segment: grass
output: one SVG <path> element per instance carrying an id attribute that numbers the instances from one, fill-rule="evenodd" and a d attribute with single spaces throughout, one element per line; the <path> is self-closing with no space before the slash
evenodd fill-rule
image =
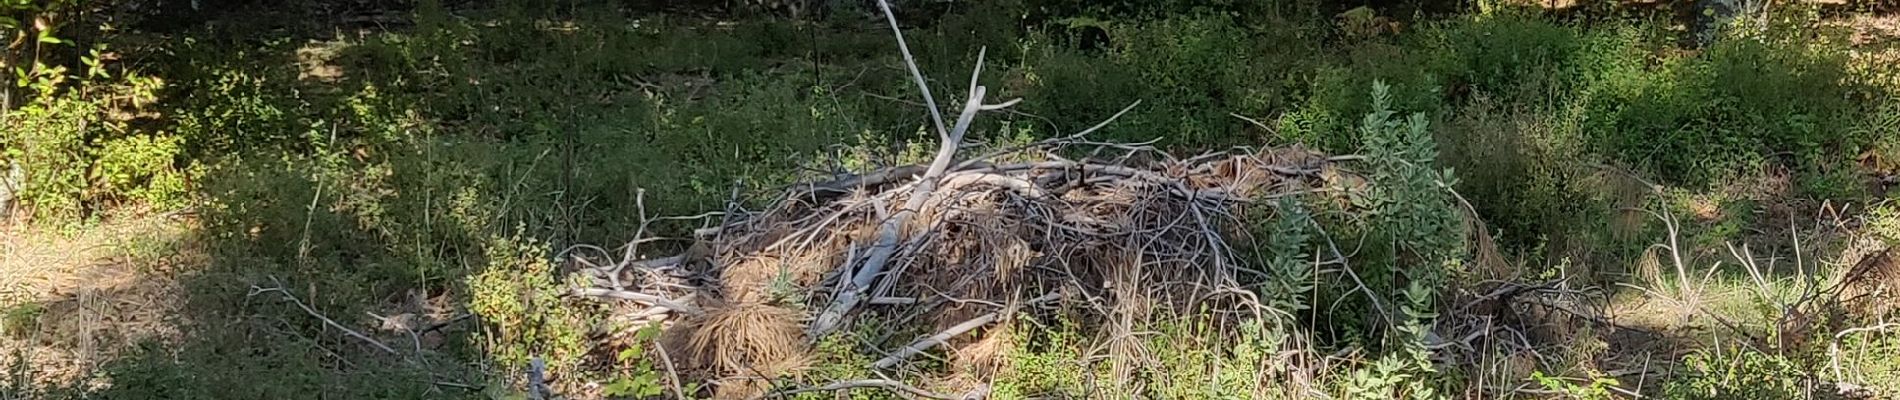
<path id="1" fill-rule="evenodd" d="M 824 19 L 730 18 L 591 5 L 471 7 L 420 2 L 388 24 L 346 22 L 304 7 L 241 6 L 189 19 L 133 14 L 114 31 L 77 31 L 71 52 L 102 42 L 119 55 L 111 76 L 9 112 L 3 157 L 59 179 L 26 199 L 36 215 L 20 237 L 46 238 L 45 254 L 72 268 L 34 272 L 82 281 L 100 258 L 160 283 L 167 336 L 124 334 L 84 345 L 108 350 L 77 379 L 34 369 L 0 393 L 29 397 L 188 398 L 399 398 L 517 396 L 523 362 L 540 354 L 567 388 L 584 392 L 587 382 L 646 382 L 657 369 L 601 367 L 634 362 L 588 342 L 627 327 L 561 295 L 557 253 L 573 244 L 625 242 L 643 218 L 745 206 L 798 180 L 924 159 L 934 141 L 883 27 L 845 7 Z M 1710 313 L 1767 333 L 1782 316 L 1726 255 L 1725 243 L 1750 243 L 1760 256 L 1790 256 L 1789 233 L 1815 238 L 1809 260 L 1832 260 L 1847 235 L 1815 227 L 1817 211 L 1889 195 L 1866 181 L 1900 160 L 1900 104 L 1883 68 L 1869 63 L 1814 14 L 1791 9 L 1767 32 L 1688 50 L 1664 21 L 1643 17 L 1569 21 L 1524 10 L 1485 16 L 1381 13 L 1407 22 L 1395 32 L 1350 32 L 1326 7 L 1298 2 L 1266 5 L 994 1 L 900 11 L 935 92 L 955 93 L 980 47 L 989 55 L 984 84 L 1025 105 L 977 124 L 974 141 L 1018 142 L 1076 132 L 1141 99 L 1143 105 L 1097 135 L 1101 140 L 1146 141 L 1181 151 L 1298 143 L 1340 154 L 1377 151 L 1360 126 L 1373 107 L 1374 81 L 1389 84 L 1391 109 L 1420 113 L 1437 153 L 1513 268 L 1496 279 L 1564 277 L 1605 292 L 1611 318 L 1673 315 L 1647 327 L 1695 345 L 1676 373 L 1655 375 L 1644 390 L 1667 398 L 1806 387 L 1765 377 L 1824 373 L 1814 348 L 1765 353 L 1707 339 L 1722 329 Z M 1330 283 L 1261 293 L 1325 318 L 1308 333 L 1269 323 L 1223 338 L 1189 322 L 1155 327 L 1156 372 L 1142 397 L 1195 398 L 1281 393 L 1244 372 L 1303 334 L 1358 357 L 1310 383 L 1327 393 L 1421 393 L 1377 381 L 1421 373 L 1440 395 L 1474 389 L 1458 379 L 1483 371 L 1420 370 L 1365 317 L 1358 295 Z M 1053 394 L 1099 397 L 1107 372 L 1084 369 L 1097 333 L 1059 316 L 1035 315 L 1008 324 L 1012 337 L 994 363 L 997 398 Z M 32 299 L 4 298 L 3 331 L 82 338 L 48 323 L 95 318 L 58 302 L 111 302 L 28 284 Z M 1314 204 L 1316 219 L 1343 238 L 1456 237 L 1418 222 Z M 786 386 L 862 377 L 866 350 L 905 340 L 896 332 L 862 332 L 850 343 L 821 343 L 815 367 Z M 1680 220 L 1686 269 L 1715 278 L 1675 278 L 1667 260 L 1657 282 L 1640 281 L 1644 248 L 1663 233 L 1662 225 L 1629 209 L 1667 209 Z M 273 278 L 325 314 L 387 342 L 420 348 L 388 356 L 280 301 L 244 295 Z M 1633 354 L 1585 350 L 1531 364 L 1546 375 L 1587 380 Z M 1900 386 L 1893 367 L 1866 356 L 1849 363 L 1858 383 L 1881 391 Z M 1445 267 L 1376 247 L 1352 254 L 1355 264 L 1396 269 Z M 121 220 L 154 224 L 108 255 L 84 250 Z M 413 337 L 366 315 L 412 314 L 444 329 Z M 1304 271 L 1284 265 L 1315 239 L 1302 237 L 1258 256 L 1263 268 Z M 1871 332 L 1844 343 L 1856 353 L 1892 354 L 1892 338 Z M 1784 270 L 1768 268 L 1767 296 L 1784 301 L 1800 284 Z M 151 101 L 122 105 L 86 95 L 147 88 Z M 70 124 L 72 115 L 136 115 L 110 128 Z M 1372 276 L 1376 292 L 1399 300 L 1409 277 Z M 675 254 L 691 242 L 670 240 L 643 247 L 640 256 Z M 955 376 L 951 367 L 934 364 L 909 373 L 927 377 Z M 1172 347 L 1165 337 L 1214 337 L 1195 346 Z M 695 226 L 662 223 L 660 232 L 679 237 Z M 1868 217 L 1876 231 L 1897 223 L 1876 211 Z M 1448 282 L 1442 298 L 1423 302 L 1443 309 L 1456 292 Z M 104 299 L 151 294 L 100 289 Z M 1877 162 L 1849 162 L 1842 154 L 1873 154 Z M 9 252 L 5 265 L 38 265 Z"/>

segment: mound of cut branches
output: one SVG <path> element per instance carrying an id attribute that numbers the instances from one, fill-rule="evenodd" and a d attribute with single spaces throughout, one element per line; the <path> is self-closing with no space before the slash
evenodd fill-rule
<path id="1" fill-rule="evenodd" d="M 866 307 L 891 307 L 938 332 L 899 349 L 873 366 L 893 367 L 909 356 L 996 321 L 1005 309 L 1061 301 L 1075 303 L 1110 330 L 1144 327 L 1160 305 L 1185 312 L 1213 303 L 1220 309 L 1259 313 L 1236 305 L 1258 307 L 1236 283 L 1243 270 L 1233 259 L 1240 212 L 1265 198 L 1312 191 L 1334 173 L 1329 158 L 1297 149 L 1212 154 L 1179 160 L 1144 148 L 1123 146 L 1119 156 L 1100 160 L 1049 160 L 991 164 L 972 159 L 934 173 L 928 168 L 902 167 L 807 186 L 788 195 L 768 210 L 738 216 L 735 223 L 700 231 L 699 253 L 630 263 L 594 270 L 598 287 L 585 289 L 583 294 L 632 300 L 647 306 L 639 317 L 664 314 L 677 317 L 665 343 L 684 370 L 721 383 L 726 398 L 760 394 L 766 379 L 796 371 L 802 364 L 803 347 L 846 324 L 854 312 Z M 1131 339 L 1110 351 L 1138 355 L 1146 351 Z M 1074 143 L 1050 140 L 1049 146 Z"/>
<path id="2" fill-rule="evenodd" d="M 1225 152 L 1178 158 L 1144 145 L 1092 142 L 1085 137 L 1116 118 L 1072 135 L 960 158 L 965 133 L 978 113 L 1012 106 L 1015 100 L 989 105 L 975 78 L 981 71 L 981 53 L 962 110 L 947 127 L 899 32 L 896 36 L 942 141 L 931 164 L 900 166 L 796 186 L 762 212 L 729 207 L 714 226 L 698 230 L 691 250 L 677 256 L 620 262 L 586 270 L 596 279 L 578 294 L 633 303 L 620 318 L 666 320 L 661 346 L 683 380 L 708 382 L 719 398 L 749 398 L 767 394 L 773 379 L 797 373 L 806 363 L 807 347 L 850 323 L 867 308 L 879 308 L 882 324 L 924 333 L 870 366 L 881 369 L 900 366 L 906 359 L 940 345 L 957 346 L 960 361 L 980 366 L 992 362 L 968 334 L 1003 319 L 1016 309 L 1064 304 L 1110 334 L 1105 347 L 1115 372 L 1125 377 L 1141 369 L 1148 349 L 1132 333 L 1166 311 L 1222 310 L 1254 318 L 1267 311 L 1236 283 L 1245 269 L 1236 263 L 1234 242 L 1245 237 L 1237 215 L 1269 198 L 1307 192 L 1345 177 L 1330 166 L 1339 160 L 1296 148 Z M 930 393 L 893 381 L 870 380 L 859 383 L 931 397 Z"/>

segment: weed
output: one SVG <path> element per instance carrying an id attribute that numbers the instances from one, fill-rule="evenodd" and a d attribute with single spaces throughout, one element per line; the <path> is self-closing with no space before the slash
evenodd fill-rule
<path id="1" fill-rule="evenodd" d="M 633 339 L 634 343 L 615 354 L 614 360 L 617 364 L 614 375 L 601 389 L 605 396 L 621 397 L 650 398 L 662 394 L 664 390 L 661 383 L 662 376 L 656 371 L 654 359 L 645 355 L 645 346 L 655 341 L 660 333 L 660 328 L 657 324 L 637 329 Z"/>
<path id="2" fill-rule="evenodd" d="M 1718 399 L 1739 396 L 1763 399 L 1793 399 L 1800 398 L 1809 384 L 1805 368 L 1785 357 L 1751 351 L 1729 351 L 1719 355 L 1712 350 L 1702 350 L 1686 357 L 1683 362 L 1689 370 L 1686 377 L 1670 381 L 1664 391 L 1670 398 L 1693 399 Z"/>
<path id="3" fill-rule="evenodd" d="M 129 72 L 109 73 L 101 44 L 82 58 L 83 73 L 35 60 L 30 68 L 17 69 L 17 85 L 31 94 L 18 109 L 1 110 L 0 127 L 10 134 L 0 137 L 0 163 L 11 163 L 26 172 L 16 195 L 45 224 L 63 224 L 75 222 L 92 211 L 128 201 L 155 206 L 178 206 L 184 199 L 184 173 L 173 167 L 180 155 L 182 138 L 168 133 L 145 131 L 130 121 L 138 115 L 149 112 L 157 92 L 162 88 L 162 80 Z"/>
<path id="4" fill-rule="evenodd" d="M 38 303 L 30 302 L 7 307 L 4 311 L 0 311 L 0 335 L 13 338 L 21 338 L 37 328 L 39 319 L 46 311 L 44 306 Z"/>
<path id="5" fill-rule="evenodd" d="M 584 338 L 596 327 L 595 314 L 586 306 L 564 303 L 565 284 L 546 256 L 546 248 L 532 239 L 494 238 L 488 252 L 489 267 L 471 277 L 468 283 L 470 291 L 470 311 L 483 318 L 487 353 L 508 370 L 523 370 L 530 358 L 538 357 L 546 360 L 550 374 L 572 373 L 577 370 L 590 348 Z"/>
<path id="6" fill-rule="evenodd" d="M 992 395 L 1000 399 L 1019 399 L 1051 395 L 1074 396 L 1088 396 L 1100 390 L 1091 385 L 1102 371 L 1093 371 L 1085 367 L 1081 357 L 1085 349 L 1078 328 L 1066 318 L 1058 318 L 1053 326 L 1041 325 L 1025 316 L 1017 321 L 1013 331 L 1032 329 L 1039 334 L 1013 342 L 1016 346 L 1005 353 L 1005 364 L 998 373 Z"/>
<path id="7" fill-rule="evenodd" d="M 1621 385 L 1616 379 L 1607 377 L 1593 376 L 1586 382 L 1581 384 L 1558 377 L 1547 376 L 1541 371 L 1534 371 L 1531 378 L 1547 390 L 1558 393 L 1566 398 L 1576 400 L 1603 400 L 1615 398 L 1607 388 Z"/>

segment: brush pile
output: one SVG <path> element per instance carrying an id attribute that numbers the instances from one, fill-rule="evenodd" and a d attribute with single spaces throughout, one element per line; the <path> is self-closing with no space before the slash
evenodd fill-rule
<path id="1" fill-rule="evenodd" d="M 992 164 L 974 158 L 933 177 L 925 166 L 902 167 L 810 185 L 792 192 L 767 211 L 739 214 L 727 225 L 698 231 L 700 242 L 687 254 L 591 270 L 598 279 L 582 294 L 631 300 L 642 305 L 630 318 L 674 317 L 663 343 L 690 376 L 717 382 L 724 398 L 742 398 L 761 393 L 769 379 L 797 371 L 806 346 L 835 331 L 863 307 L 880 307 L 934 333 L 874 364 L 882 369 L 895 366 L 905 358 L 998 320 L 1006 309 L 1061 301 L 1091 313 L 1084 318 L 1112 331 L 1146 327 L 1159 306 L 1185 312 L 1203 308 L 1240 311 L 1255 317 L 1265 311 L 1238 285 L 1244 270 L 1235 260 L 1234 240 L 1244 234 L 1238 217 L 1264 199 L 1311 191 L 1338 174 L 1329 158 L 1298 149 L 1212 154 L 1180 160 L 1140 146 L 1101 146 L 1121 150 L 1117 156 L 1091 161 L 1060 159 Z M 1138 341 L 1124 340 L 1109 351 L 1140 355 Z M 1076 144 L 1072 139 L 1042 142 L 1033 149 Z M 1020 158 L 1030 153 L 1014 150 L 997 155 Z"/>
<path id="2" fill-rule="evenodd" d="M 1236 261 L 1237 245 L 1250 246 L 1240 216 L 1272 203 L 1263 201 L 1353 179 L 1332 167 L 1339 160 L 1297 148 L 1225 152 L 1180 159 L 1142 144 L 1098 143 L 1084 138 L 1137 105 L 1081 133 L 967 157 L 957 157 L 974 115 L 1016 103 L 984 104 L 985 87 L 976 85 L 982 54 L 961 114 L 947 128 L 899 33 L 898 40 L 943 142 L 932 164 L 895 167 L 797 186 L 764 211 L 729 210 L 690 218 L 721 221 L 695 232 L 695 245 L 679 256 L 634 260 L 631 244 L 625 261 L 587 269 L 594 283 L 576 294 L 632 304 L 619 318 L 666 321 L 661 346 L 685 381 L 709 382 L 718 398 L 751 398 L 766 394 L 772 380 L 801 370 L 809 346 L 851 324 L 855 316 L 873 308 L 886 328 L 922 334 L 907 346 L 893 348 L 870 367 L 886 370 L 941 344 L 954 347 L 961 363 L 990 364 L 969 334 L 1024 308 L 1058 305 L 1105 332 L 1111 367 L 1122 377 L 1140 370 L 1145 348 L 1133 333 L 1150 325 L 1158 315 L 1183 315 L 1196 310 L 1213 310 L 1234 319 L 1271 313 L 1239 285 L 1249 271 Z M 1087 154 L 1070 160 L 1057 154 Z"/>

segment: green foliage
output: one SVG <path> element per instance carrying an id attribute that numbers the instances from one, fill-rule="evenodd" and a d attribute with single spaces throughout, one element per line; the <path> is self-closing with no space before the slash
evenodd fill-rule
<path id="1" fill-rule="evenodd" d="M 1390 353 L 1373 361 L 1371 365 L 1353 369 L 1341 383 L 1345 398 L 1356 400 L 1391 399 L 1437 399 L 1440 395 L 1426 382 L 1433 372 L 1429 360 L 1415 360 L 1398 353 Z"/>
<path id="2" fill-rule="evenodd" d="M 1272 393 L 1272 380 L 1261 370 L 1266 367 L 1271 372 L 1285 372 L 1275 367 L 1287 338 L 1283 330 L 1265 328 L 1260 320 L 1243 323 L 1235 336 L 1228 340 L 1205 321 L 1188 321 L 1162 325 L 1158 335 L 1151 335 L 1147 347 L 1154 350 L 1159 366 L 1148 372 L 1148 393 L 1136 397 L 1162 399 L 1254 399 Z"/>
<path id="3" fill-rule="evenodd" d="M 1344 49 L 1344 61 L 1321 66 L 1312 74 L 1310 91 L 1299 108 L 1281 117 L 1279 136 L 1305 143 L 1330 152 L 1343 153 L 1355 152 L 1364 141 L 1363 132 L 1355 119 L 1378 111 L 1370 107 L 1376 101 L 1370 89 L 1380 84 L 1389 84 L 1401 88 L 1396 92 L 1387 91 L 1385 102 L 1392 108 L 1409 110 L 1426 115 L 1434 114 L 1442 103 L 1441 86 L 1437 78 L 1419 66 L 1426 64 L 1425 54 L 1418 49 L 1382 41 L 1358 43 Z"/>
<path id="4" fill-rule="evenodd" d="M 1435 133 L 1441 148 L 1439 163 L 1460 173 L 1456 191 L 1469 201 L 1504 250 L 1537 256 L 1569 243 L 1590 242 L 1613 244 L 1617 239 L 1606 233 L 1613 201 L 1620 200 L 1611 186 L 1598 176 L 1600 170 L 1589 168 L 1585 145 L 1575 134 L 1580 118 L 1567 110 L 1543 112 L 1534 107 L 1507 103 L 1488 97 L 1476 98 L 1456 110 L 1456 115 L 1438 126 Z"/>
<path id="5" fill-rule="evenodd" d="M 655 341 L 661 332 L 661 327 L 655 324 L 638 329 L 633 339 L 634 344 L 616 353 L 614 359 L 617 364 L 613 370 L 615 376 L 602 387 L 602 395 L 617 397 L 650 398 L 663 393 L 662 376 L 656 369 L 654 361 L 645 355 L 645 346 Z"/>
<path id="6" fill-rule="evenodd" d="M 1843 374 L 1841 378 L 1859 387 L 1872 398 L 1890 398 L 1900 394 L 1900 363 L 1893 362 L 1893 357 L 1900 355 L 1900 338 L 1889 332 L 1870 331 L 1853 334 L 1843 338 L 1839 344 L 1839 356 Z"/>
<path id="7" fill-rule="evenodd" d="M 85 122 L 91 115 L 91 104 L 68 96 L 60 96 L 26 105 L 16 112 L 11 112 L 7 119 L 9 135 L 5 138 L 9 161 L 16 163 L 24 170 L 31 171 L 18 194 L 19 198 L 31 207 L 37 219 L 52 221 L 66 221 L 80 216 L 82 209 L 80 201 L 85 186 L 84 169 L 75 167 L 86 163 L 80 158 L 85 152 Z"/>
<path id="8" fill-rule="evenodd" d="M 1363 195 L 1352 198 L 1356 207 L 1367 211 L 1370 226 L 1395 250 L 1393 260 L 1382 260 L 1390 270 L 1372 274 L 1376 276 L 1402 277 L 1403 281 L 1369 283 L 1375 293 L 1403 293 L 1402 315 L 1414 321 L 1429 321 L 1436 304 L 1436 294 L 1451 275 L 1460 271 L 1457 261 L 1465 256 L 1465 224 L 1448 190 L 1457 183 L 1450 170 L 1438 170 L 1435 163 L 1439 156 L 1424 115 L 1416 113 L 1403 120 L 1393 119 L 1397 113 L 1390 109 L 1389 88 L 1382 83 L 1375 82 L 1372 92 L 1373 111 L 1365 116 L 1360 127 L 1369 166 L 1370 187 Z M 1422 326 L 1409 326 L 1415 336 L 1422 337 Z"/>
<path id="9" fill-rule="evenodd" d="M 1859 147 L 1850 138 L 1832 133 L 1846 130 L 1862 109 L 1848 100 L 1853 89 L 1844 72 L 1845 59 L 1839 48 L 1767 39 L 1738 38 L 1719 42 L 1696 57 L 1672 60 L 1646 74 L 1608 82 L 1593 92 L 1603 99 L 1591 102 L 1585 128 L 1588 135 L 1610 154 L 1670 179 L 1693 184 L 1705 184 L 1766 160 L 1768 154 L 1784 154 L 1796 165 L 1812 165 L 1834 151 Z"/>
<path id="10" fill-rule="evenodd" d="M 183 208 L 187 193 L 185 178 L 190 174 L 177 170 L 174 166 L 182 151 L 183 137 L 160 133 L 107 139 L 94 149 L 91 158 L 95 161 L 88 177 L 96 189 L 105 193 L 115 193 L 133 203 L 153 206 L 162 209 Z"/>
<path id="11" fill-rule="evenodd" d="M 163 207 L 178 207 L 185 199 L 187 172 L 174 167 L 181 154 L 183 138 L 131 123 L 138 114 L 148 112 L 163 84 L 159 79 L 130 72 L 109 73 L 101 55 L 105 48 L 96 46 L 82 59 L 84 74 L 74 73 L 63 66 L 51 65 L 35 60 L 32 66 L 16 68 L 14 85 L 30 95 L 14 110 L 0 110 L 0 129 L 9 133 L 0 137 L 0 164 L 13 163 L 26 172 L 17 194 L 40 222 L 55 224 L 73 223 L 92 211 L 127 201 Z"/>
<path id="12" fill-rule="evenodd" d="M 480 316 L 480 348 L 454 354 L 460 362 L 486 359 L 510 371 L 535 354 L 620 396 L 665 396 L 643 346 L 589 358 L 584 339 L 598 310 L 567 300 L 549 250 L 575 243 L 621 243 L 642 215 L 679 215 L 726 208 L 730 195 L 770 194 L 795 179 L 920 161 L 935 142 L 917 108 L 901 103 L 915 94 L 881 26 L 838 12 L 822 25 L 748 19 L 714 22 L 674 14 L 630 15 L 609 5 L 461 7 L 451 11 L 425 0 L 407 25 L 361 35 L 269 13 L 154 35 L 135 72 L 102 69 L 97 61 L 16 69 L 11 84 L 31 94 L 4 118 L 0 159 L 27 166 L 29 205 L 46 220 L 73 220 L 114 206 L 197 207 L 219 278 L 291 272 L 323 286 L 319 307 L 345 314 L 411 290 L 455 298 Z M 1588 164 L 1631 164 L 1669 184 L 1712 181 L 1759 163 L 1788 162 L 1803 196 L 1856 197 L 1861 171 L 1839 154 L 1900 149 L 1892 103 L 1871 117 L 1835 42 L 1744 36 L 1695 54 L 1677 53 L 1663 24 L 1639 21 L 1564 22 L 1509 12 L 1420 22 L 1393 34 L 1338 33 L 1318 2 L 1023 0 L 899 8 L 916 51 L 942 102 L 957 95 L 978 46 L 990 49 L 985 81 L 999 97 L 1024 97 L 1021 114 L 996 113 L 971 134 L 986 145 L 1022 143 L 1092 125 L 1137 99 L 1145 104 L 1094 137 L 1105 141 L 1147 141 L 1182 152 L 1291 139 L 1335 153 L 1363 153 L 1366 162 L 1341 163 L 1373 180 L 1350 209 L 1288 200 L 1254 210 L 1252 266 L 1273 277 L 1246 283 L 1274 310 L 1316 316 L 1310 332 L 1252 320 L 1227 333 L 1196 321 L 1159 326 L 1147 345 L 1163 362 L 1141 379 L 1148 392 L 1105 394 L 1082 321 L 1022 322 L 995 382 L 995 396 L 1254 397 L 1262 393 L 1261 368 L 1285 365 L 1278 355 L 1289 340 L 1342 348 L 1374 344 L 1370 363 L 1346 368 L 1335 389 L 1366 398 L 1431 397 L 1450 373 L 1427 362 L 1424 338 L 1465 258 L 1462 206 L 1445 191 L 1455 186 L 1515 252 L 1555 257 L 1568 238 L 1597 247 L 1612 200 Z M 170 398 L 283 398 L 323 386 L 346 398 L 421 398 L 436 394 L 397 385 L 350 385 L 388 372 L 387 366 L 335 367 L 304 324 L 286 328 L 194 328 L 184 351 L 143 353 L 112 369 L 119 395 Z M 799 384 L 869 377 L 866 335 L 820 341 L 817 365 Z M 1347 249 L 1367 291 L 1314 261 L 1321 227 Z M 1702 242 L 1741 237 L 1749 221 L 1735 217 L 1693 229 Z M 82 54 L 48 28 L 30 42 Z M 1890 206 L 1869 226 L 1898 240 Z M 786 280 L 769 289 L 784 302 L 806 301 Z M 1359 9 L 1353 23 L 1367 26 L 1392 10 Z M 328 81 L 303 75 L 315 63 L 343 72 Z M 1753 203 L 1723 200 L 1724 214 L 1749 215 Z M 616 372 L 576 371 L 584 359 Z M 653 243 L 641 256 L 665 253 L 673 243 Z M 1598 393 L 1601 383 L 1556 390 Z M 852 397 L 889 396 L 886 392 L 859 389 Z M 208 319 L 251 317 L 247 309 Z M 271 377 L 236 370 L 256 364 Z M 1230 113 L 1267 122 L 1262 130 Z"/>
<path id="13" fill-rule="evenodd" d="M 1545 376 L 1542 371 L 1533 371 L 1531 379 L 1548 390 L 1557 393 L 1568 399 L 1577 400 L 1607 400 L 1617 398 L 1607 389 L 1620 384 L 1616 379 L 1607 377 L 1592 377 L 1588 383 L 1580 384 L 1557 377 Z"/>
<path id="14" fill-rule="evenodd" d="M 586 337 L 602 314 L 587 305 L 570 303 L 563 300 L 567 285 L 547 257 L 546 246 L 531 239 L 497 237 L 492 239 L 487 251 L 488 267 L 469 278 L 469 310 L 482 319 L 487 353 L 508 370 L 522 370 L 533 356 L 546 361 L 549 372 L 553 374 L 572 373 L 580 366 L 591 347 Z"/>
<path id="15" fill-rule="evenodd" d="M 856 331 L 838 332 L 819 340 L 813 350 L 813 370 L 804 373 L 800 380 L 811 385 L 821 385 L 842 380 L 857 379 L 874 374 L 869 367 L 875 360 L 877 349 L 868 349 L 860 344 L 878 332 L 868 332 L 881 325 L 872 324 L 857 324 L 861 327 Z M 882 390 L 851 390 L 848 395 L 849 400 L 882 400 L 899 398 L 895 394 Z M 821 392 L 802 392 L 793 397 L 799 400 L 821 400 L 838 398 L 838 394 Z"/>
<path id="16" fill-rule="evenodd" d="M 1884 240 L 1890 244 L 1900 244 L 1900 205 L 1892 201 L 1884 201 L 1871 207 L 1868 219 L 1868 231 L 1878 238 Z"/>
<path id="17" fill-rule="evenodd" d="M 0 311 L 0 336 L 15 338 L 20 338 L 24 337 L 37 328 L 39 319 L 46 311 L 45 306 L 36 302 L 28 302 L 8 307 Z"/>
<path id="18" fill-rule="evenodd" d="M 1314 220 L 1305 206 L 1290 198 L 1281 198 L 1272 209 L 1279 211 L 1279 215 L 1256 215 L 1253 220 L 1270 222 L 1254 228 L 1251 234 L 1266 237 L 1265 248 L 1255 252 L 1255 265 L 1263 267 L 1266 276 L 1271 277 L 1259 287 L 1262 305 L 1298 316 L 1312 307 L 1310 296 L 1315 284 L 1311 243 Z"/>
<path id="19" fill-rule="evenodd" d="M 992 396 L 999 399 L 1020 399 L 1051 396 L 1087 396 L 1092 393 L 1087 383 L 1101 371 L 1092 371 L 1086 368 L 1083 355 L 1088 347 L 1074 323 L 1065 318 L 1056 319 L 1054 326 L 1039 324 L 1032 318 L 1024 316 L 1019 318 L 1011 328 L 1014 332 L 1035 332 L 1027 337 L 1014 338 L 1011 342 L 1014 346 L 1005 352 L 1005 364 L 996 375 Z"/>
<path id="20" fill-rule="evenodd" d="M 1554 71 L 1561 73 L 1575 71 L 1567 65 L 1579 50 L 1582 35 L 1574 28 L 1551 23 L 1526 15 L 1509 14 L 1492 17 L 1471 17 L 1455 19 L 1425 33 L 1437 49 L 1434 69 L 1438 70 L 1449 84 L 1467 86 L 1466 91 L 1497 92 L 1515 89 L 1534 80 L 1548 80 L 1567 83 L 1570 79 L 1552 79 L 1547 76 Z"/>
<path id="21" fill-rule="evenodd" d="M 1372 112 L 1365 116 L 1359 128 L 1365 143 L 1364 153 L 1368 160 L 1371 184 L 1367 194 L 1354 199 L 1359 207 L 1370 210 L 1375 226 L 1390 227 L 1393 241 L 1425 260 L 1433 261 L 1463 255 L 1463 224 L 1447 189 L 1458 182 L 1452 177 L 1452 171 L 1435 169 L 1438 154 L 1435 141 L 1427 130 L 1428 123 L 1424 114 L 1414 113 L 1402 120 L 1393 118 L 1399 113 L 1392 111 L 1389 86 L 1375 81 L 1372 91 Z"/>
<path id="22" fill-rule="evenodd" d="M 1666 397 L 1680 399 L 1724 399 L 1742 397 L 1754 399 L 1794 399 L 1805 398 L 1806 388 L 1810 385 L 1805 368 L 1786 357 L 1742 349 L 1718 353 L 1711 350 L 1700 350 L 1686 357 L 1684 363 L 1688 370 L 1686 374 L 1668 382 L 1664 390 Z"/>
<path id="23" fill-rule="evenodd" d="M 309 105 L 295 95 L 295 90 L 267 77 L 266 72 L 223 68 L 201 72 L 207 76 L 180 83 L 185 87 L 174 101 L 177 107 L 173 121 L 176 130 L 192 142 L 196 153 L 206 155 L 261 149 L 291 148 L 306 151 L 329 136 L 330 131 L 304 113 Z M 207 51 L 206 57 L 231 57 L 235 63 L 250 60 L 252 56 Z M 186 44 L 184 51 L 189 51 L 197 46 L 215 46 L 215 44 L 192 44 Z"/>

